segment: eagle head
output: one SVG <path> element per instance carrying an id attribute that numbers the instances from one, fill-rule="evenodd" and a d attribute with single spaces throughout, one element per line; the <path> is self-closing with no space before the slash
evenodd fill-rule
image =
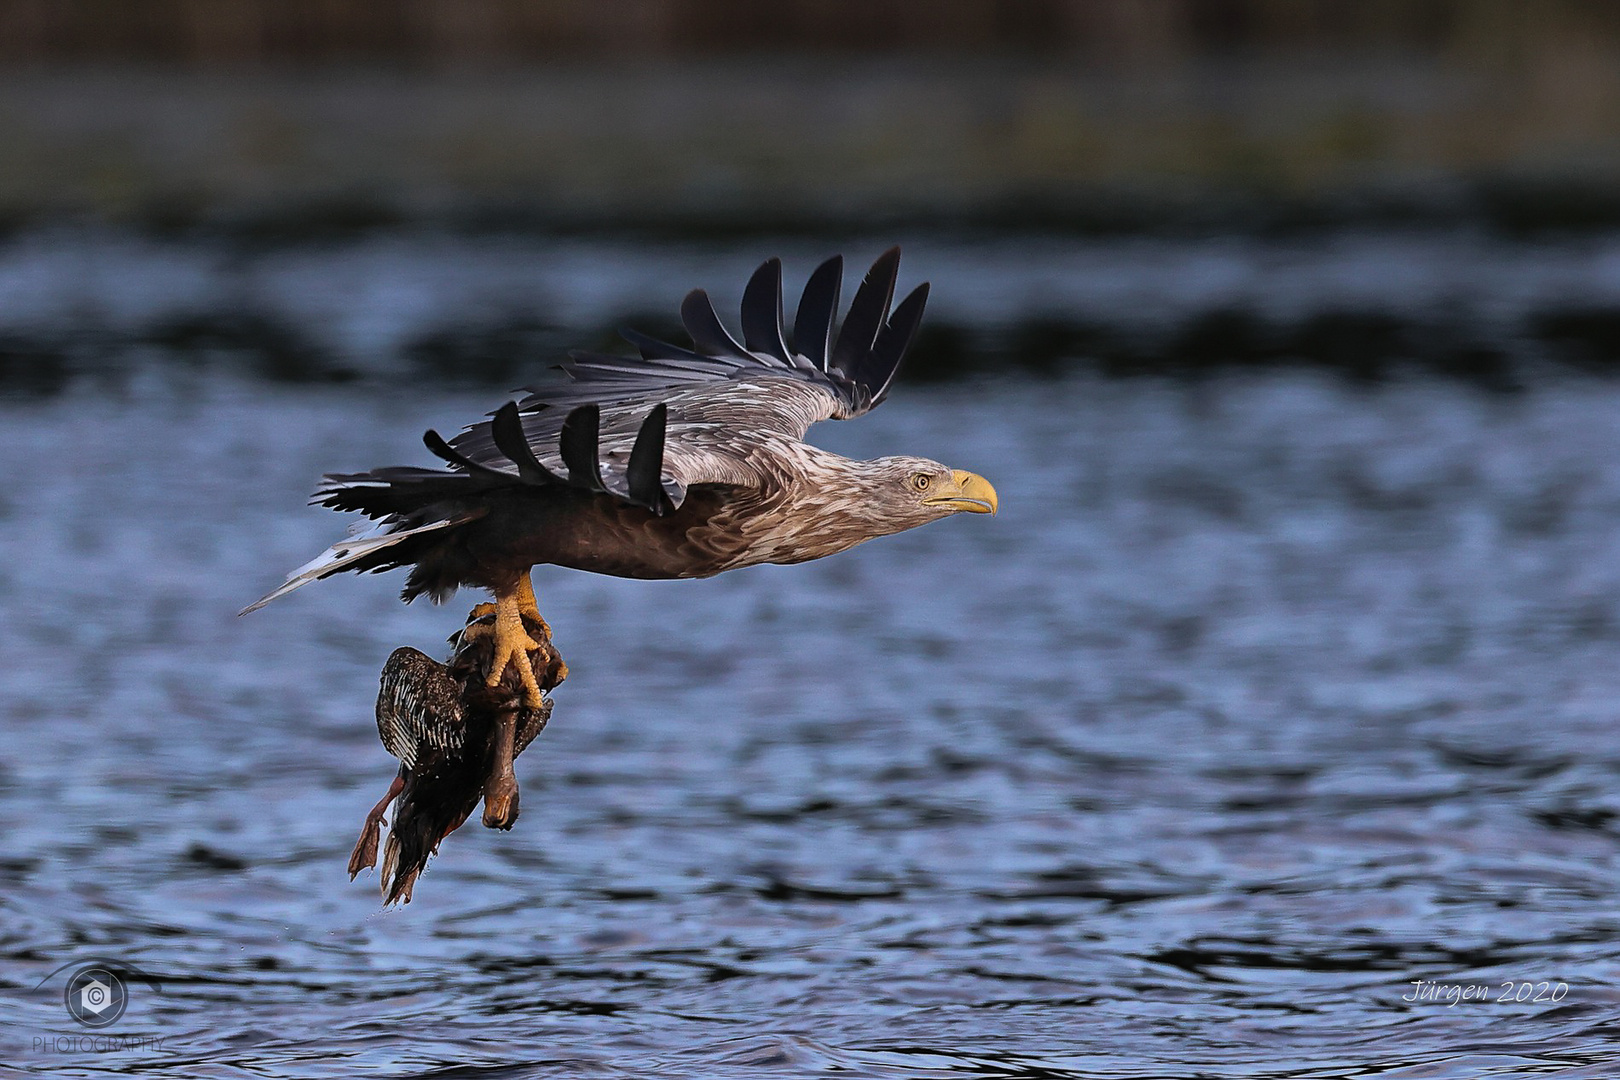
<path id="1" fill-rule="evenodd" d="M 915 456 L 892 456 L 858 463 L 860 470 L 858 515 L 867 520 L 877 535 L 902 531 L 960 512 L 995 514 L 998 508 L 998 494 L 989 482 L 975 473 L 949 468 L 938 462 Z"/>

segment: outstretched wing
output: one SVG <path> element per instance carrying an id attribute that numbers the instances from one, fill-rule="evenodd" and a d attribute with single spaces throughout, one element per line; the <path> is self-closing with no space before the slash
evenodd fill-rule
<path id="1" fill-rule="evenodd" d="M 539 483 L 565 482 L 573 486 L 607 491 L 643 506 L 654 492 L 652 461 L 657 461 L 657 488 L 677 507 L 689 486 L 702 483 L 755 484 L 754 452 L 773 438 L 801 439 L 812 422 L 858 416 L 883 401 L 920 322 L 929 287 L 921 284 L 890 312 L 901 252 L 895 247 L 880 256 L 864 278 L 835 337 L 833 327 L 842 280 L 842 257 L 829 258 L 812 273 L 800 299 L 790 344 L 784 323 L 780 259 L 767 260 L 751 277 L 742 300 L 742 343 L 725 328 L 704 290 L 689 292 L 681 307 L 682 321 L 694 345 L 687 349 L 626 330 L 623 336 L 640 351 L 637 358 L 576 351 L 560 368 L 560 378 L 528 389 L 524 398 L 469 428 L 436 452 L 469 474 Z"/>
<path id="2" fill-rule="evenodd" d="M 920 324 L 929 286 L 921 284 L 890 311 L 901 253 L 894 247 L 873 262 L 835 334 L 843 258 L 828 259 L 811 274 L 798 305 L 790 346 L 783 318 L 780 260 L 767 260 L 744 289 L 741 344 L 726 329 L 702 289 L 688 294 L 680 311 L 693 348 L 680 347 L 625 330 L 639 357 L 574 352 L 552 382 L 533 388 L 449 441 L 427 431 L 423 443 L 451 469 L 396 467 L 325 476 L 312 502 L 381 520 L 297 569 L 276 589 L 243 611 L 251 611 L 307 583 L 344 570 L 382 570 L 411 561 L 405 541 L 475 520 L 488 511 L 479 496 L 509 486 L 563 486 L 601 492 L 661 515 L 681 506 L 690 487 L 702 484 L 768 489 L 783 440 L 798 441 L 817 420 L 857 417 L 883 401 Z"/>

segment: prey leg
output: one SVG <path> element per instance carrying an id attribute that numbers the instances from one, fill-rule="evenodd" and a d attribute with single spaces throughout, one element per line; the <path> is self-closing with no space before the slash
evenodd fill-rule
<path id="1" fill-rule="evenodd" d="M 405 782 L 405 772 L 403 767 L 394 779 L 385 795 L 367 814 L 360 837 L 351 856 L 348 868 L 352 881 L 361 870 L 375 866 L 381 824 L 389 806 L 402 790 Z"/>
<path id="2" fill-rule="evenodd" d="M 494 743 L 491 754 L 490 773 L 485 782 L 483 824 L 491 828 L 511 829 L 518 815 L 519 790 L 513 765 L 517 710 L 507 708 L 498 714 Z"/>

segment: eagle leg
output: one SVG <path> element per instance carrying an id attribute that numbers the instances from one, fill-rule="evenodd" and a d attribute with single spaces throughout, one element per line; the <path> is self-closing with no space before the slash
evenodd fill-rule
<path id="1" fill-rule="evenodd" d="M 529 576 L 526 572 L 520 576 L 516 584 L 505 590 L 496 590 L 493 627 L 482 623 L 475 623 L 465 628 L 464 635 L 475 637 L 493 633 L 493 655 L 485 685 L 492 688 L 499 685 L 513 659 L 521 660 L 516 666 L 524 689 L 524 704 L 530 708 L 541 708 L 544 699 L 527 654 L 537 651 L 542 647 L 528 632 L 524 625 L 525 615 L 533 619 L 548 634 L 550 629 L 539 616 Z M 473 610 L 476 617 L 488 614 L 487 605 L 481 605 Z"/>
<path id="2" fill-rule="evenodd" d="M 367 814 L 360 837 L 351 856 L 348 868 L 352 881 L 361 870 L 375 866 L 381 825 L 388 807 L 404 788 L 406 772 L 402 767 L 384 796 Z"/>
<path id="3" fill-rule="evenodd" d="M 529 574 L 522 574 L 519 579 L 517 587 L 517 600 L 521 615 L 537 623 L 545 636 L 549 637 L 551 632 L 549 625 L 539 612 L 536 599 Z"/>

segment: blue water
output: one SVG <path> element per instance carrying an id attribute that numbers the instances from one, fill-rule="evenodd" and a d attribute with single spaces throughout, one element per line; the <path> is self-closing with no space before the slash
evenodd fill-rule
<path id="1" fill-rule="evenodd" d="M 981 372 L 1045 358 L 1039 341 L 1056 326 L 1084 332 L 1066 343 L 1086 358 L 1123 349 L 1137 363 L 1220 364 L 1257 354 L 1289 360 L 1302 355 L 1350 365 L 1388 362 L 1467 367 L 1500 354 L 1518 362 L 1613 366 L 1620 347 L 1620 233 L 1514 241 L 1477 233 L 1352 232 L 1328 236 L 1080 237 L 853 237 L 716 244 L 387 232 L 340 242 L 270 247 L 165 242 L 143 236 L 59 229 L 19 233 L 0 243 L 0 388 L 54 386 L 73 376 L 226 369 L 260 371 L 282 379 L 356 375 L 392 379 L 425 374 L 508 389 L 569 347 L 602 347 L 625 321 L 663 333 L 688 288 L 704 286 L 733 325 L 743 282 L 764 257 L 781 255 L 791 300 L 816 262 L 844 252 L 852 280 L 885 246 L 903 239 L 901 290 L 928 279 L 934 286 L 912 377 L 948 372 L 962 349 Z"/>
<path id="2" fill-rule="evenodd" d="M 986 474 L 1002 493 L 999 518 L 956 518 L 810 565 L 736 572 L 704 583 L 639 583 L 541 569 L 536 591 L 572 671 L 548 729 L 518 763 L 524 815 L 510 834 L 469 825 L 446 841 L 406 908 L 382 911 L 374 877 L 343 873 L 361 818 L 394 773 L 370 718 L 379 666 L 399 644 L 440 654 L 473 595 L 440 609 L 397 603 L 398 575 L 323 581 L 242 620 L 234 613 L 339 534 L 343 519 L 302 503 L 320 471 L 425 460 L 421 429 L 452 429 L 499 403 L 498 393 L 280 386 L 202 374 L 0 402 L 0 1010 L 0 1064 L 39 1075 L 643 1077 L 1438 1077 L 1614 1075 L 1620 1007 L 1620 383 L 1549 375 L 1510 395 L 1427 377 L 1368 386 L 1285 369 L 1183 382 L 1078 377 L 903 387 L 869 418 L 816 430 L 821 443 L 850 454 L 921 453 Z M 139 1046 L 83 1049 L 53 970 L 94 956 L 147 971 L 112 1033 Z M 1489 987 L 1486 1001 L 1411 1001 L 1414 980 Z M 1522 984 L 1557 1001 L 1496 1001 Z"/>

